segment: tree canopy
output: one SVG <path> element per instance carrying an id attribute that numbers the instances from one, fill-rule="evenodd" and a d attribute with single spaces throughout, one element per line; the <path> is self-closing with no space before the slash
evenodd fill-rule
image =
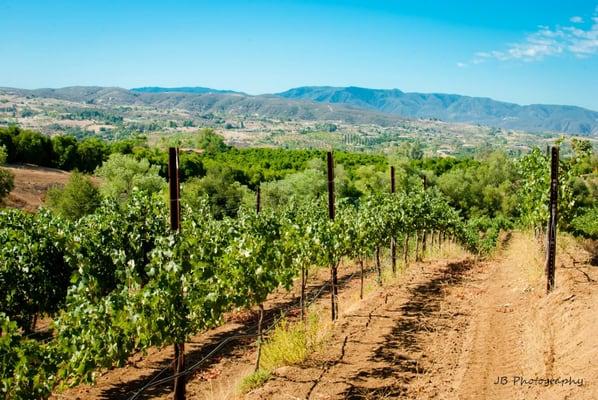
<path id="1" fill-rule="evenodd" d="M 96 171 L 96 175 L 103 179 L 100 189 L 101 193 L 105 196 L 122 201 L 126 200 L 135 188 L 150 194 L 158 192 L 165 188 L 166 182 L 163 178 L 159 176 L 159 167 L 150 165 L 149 161 L 145 159 L 137 160 L 131 155 L 112 154 L 107 161 L 102 164 Z"/>

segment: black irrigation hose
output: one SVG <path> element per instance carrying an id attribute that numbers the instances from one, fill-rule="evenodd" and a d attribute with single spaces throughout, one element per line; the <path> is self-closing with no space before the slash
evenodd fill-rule
<path id="1" fill-rule="evenodd" d="M 143 392 L 151 387 L 157 386 L 173 380 L 181 376 L 186 376 L 192 373 L 207 360 L 215 354 L 228 343 L 237 339 L 255 337 L 259 334 L 254 333 L 250 334 L 241 334 L 227 337 L 223 340 L 213 349 L 201 359 L 191 366 L 183 371 L 162 379 L 155 380 L 166 371 L 172 368 L 171 366 L 164 368 L 154 377 L 133 395 L 127 399 L 130 400 L 136 400 Z M 279 315 L 278 318 L 273 318 L 272 323 L 264 332 L 267 332 L 274 328 L 279 321 L 287 315 L 291 308 L 296 306 L 290 306 L 287 310 Z M 318 291 L 305 306 L 306 308 L 312 305 L 319 297 L 323 291 L 329 284 L 329 282 L 325 282 Z M 377 269 L 373 266 L 363 271 L 368 274 Z M 358 271 L 353 271 L 346 281 L 351 281 L 357 272 Z M 251 327 L 257 327 L 257 323 L 256 325 Z"/>
<path id="2" fill-rule="evenodd" d="M 201 359 L 185 370 L 181 372 L 159 380 L 155 380 L 166 371 L 172 368 L 171 366 L 164 368 L 146 384 L 127 400 L 136 400 L 143 392 L 151 387 L 157 386 L 175 379 L 178 377 L 188 375 L 195 371 L 199 366 L 216 353 L 229 342 L 239 339 L 244 338 L 254 337 L 258 335 L 256 332 L 251 334 L 241 334 L 228 337 L 222 341 L 211 351 Z M 330 283 L 325 282 L 318 291 L 306 305 L 306 308 L 312 305 L 319 297 L 323 291 Z M 270 330 L 283 318 L 288 314 L 289 310 L 288 308 L 285 312 L 280 314 L 277 318 L 273 318 L 272 323 L 265 331 L 266 333 Z M 354 271 L 346 281 L 351 281 L 357 272 L 357 271 Z M 369 273 L 375 269 L 371 266 L 367 271 Z"/>
<path id="3" fill-rule="evenodd" d="M 160 380 L 155 380 L 167 370 L 171 368 L 170 366 L 165 368 L 157 375 L 132 396 L 127 400 L 135 400 L 146 390 L 151 387 L 160 385 L 168 382 L 178 377 L 191 374 L 193 372 L 202 364 L 213 355 L 219 351 L 225 345 L 230 342 L 238 339 L 245 338 L 254 337 L 258 335 L 257 333 L 250 334 L 241 334 L 227 337 L 222 341 L 211 351 L 201 359 L 187 369 L 183 371 Z M 274 318 L 272 323 L 269 328 L 264 331 L 267 332 L 271 329 L 283 318 L 288 314 L 288 311 L 281 314 L 278 318 Z M 323 290 L 328 284 L 326 283 L 320 288 L 318 292 L 306 306 L 309 307 L 319 296 Z M 352 279 L 353 273 L 350 279 Z"/>
<path id="4" fill-rule="evenodd" d="M 168 382 L 181 376 L 187 375 L 191 373 L 200 366 L 203 362 L 209 358 L 218 351 L 226 344 L 229 342 L 240 338 L 257 336 L 257 334 L 242 334 L 240 335 L 230 336 L 219 343 L 213 350 L 192 366 L 187 369 L 183 371 L 173 375 L 156 381 L 156 377 L 144 386 L 132 396 L 127 400 L 135 400 L 146 390 L 151 387 L 160 385 Z M 162 374 L 166 370 L 171 368 L 167 367 L 162 370 L 158 375 Z"/>

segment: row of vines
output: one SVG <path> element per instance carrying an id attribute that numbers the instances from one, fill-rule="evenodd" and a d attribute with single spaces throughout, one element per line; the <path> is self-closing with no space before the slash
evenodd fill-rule
<path id="1" fill-rule="evenodd" d="M 439 192 L 431 190 L 363 197 L 357 204 L 338 200 L 335 220 L 329 220 L 325 200 L 293 203 L 275 210 L 241 210 L 236 218 L 216 219 L 210 216 L 207 201 L 192 209 L 183 205 L 180 233 L 169 230 L 167 209 L 162 198 L 135 191 L 125 204 L 106 199 L 98 211 L 72 223 L 43 210 L 35 214 L 27 214 L 17 210 L 0 210 L 0 391 L 8 399 L 47 398 L 52 391 L 94 379 L 95 373 L 103 368 L 123 365 L 131 354 L 153 347 L 185 342 L 189 336 L 219 324 L 225 312 L 262 303 L 277 288 L 290 288 L 305 266 L 326 267 L 338 263 L 342 257 L 360 260 L 370 257 L 381 247 L 388 246 L 392 238 L 402 241 L 424 231 L 436 231 L 452 237 L 473 253 L 491 252 L 504 221 L 497 220 L 464 220 Z M 49 315 L 53 317 L 52 333 L 41 339 L 32 335 L 31 329 L 38 315 Z"/>

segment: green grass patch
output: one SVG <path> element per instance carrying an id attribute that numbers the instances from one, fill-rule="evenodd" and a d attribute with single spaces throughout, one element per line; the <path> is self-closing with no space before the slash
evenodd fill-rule
<path id="1" fill-rule="evenodd" d="M 261 369 L 245 377 L 242 381 L 239 389 L 241 393 L 246 393 L 252 390 L 261 386 L 270 379 L 271 375 L 270 371 L 262 370 Z"/>

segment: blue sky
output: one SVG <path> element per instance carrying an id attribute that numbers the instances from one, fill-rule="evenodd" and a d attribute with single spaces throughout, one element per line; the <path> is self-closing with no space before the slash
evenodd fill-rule
<path id="1" fill-rule="evenodd" d="M 210 1 L 18 1 L 0 0 L 0 86 L 31 88 L 77 85 L 142 86 L 203 86 L 244 91 L 253 94 L 276 92 L 303 85 L 359 86 L 381 88 L 398 88 L 405 91 L 456 93 L 522 103 L 572 104 L 598 110 L 598 0 L 538 1 L 438 1 L 434 0 L 404 1 Z"/>

